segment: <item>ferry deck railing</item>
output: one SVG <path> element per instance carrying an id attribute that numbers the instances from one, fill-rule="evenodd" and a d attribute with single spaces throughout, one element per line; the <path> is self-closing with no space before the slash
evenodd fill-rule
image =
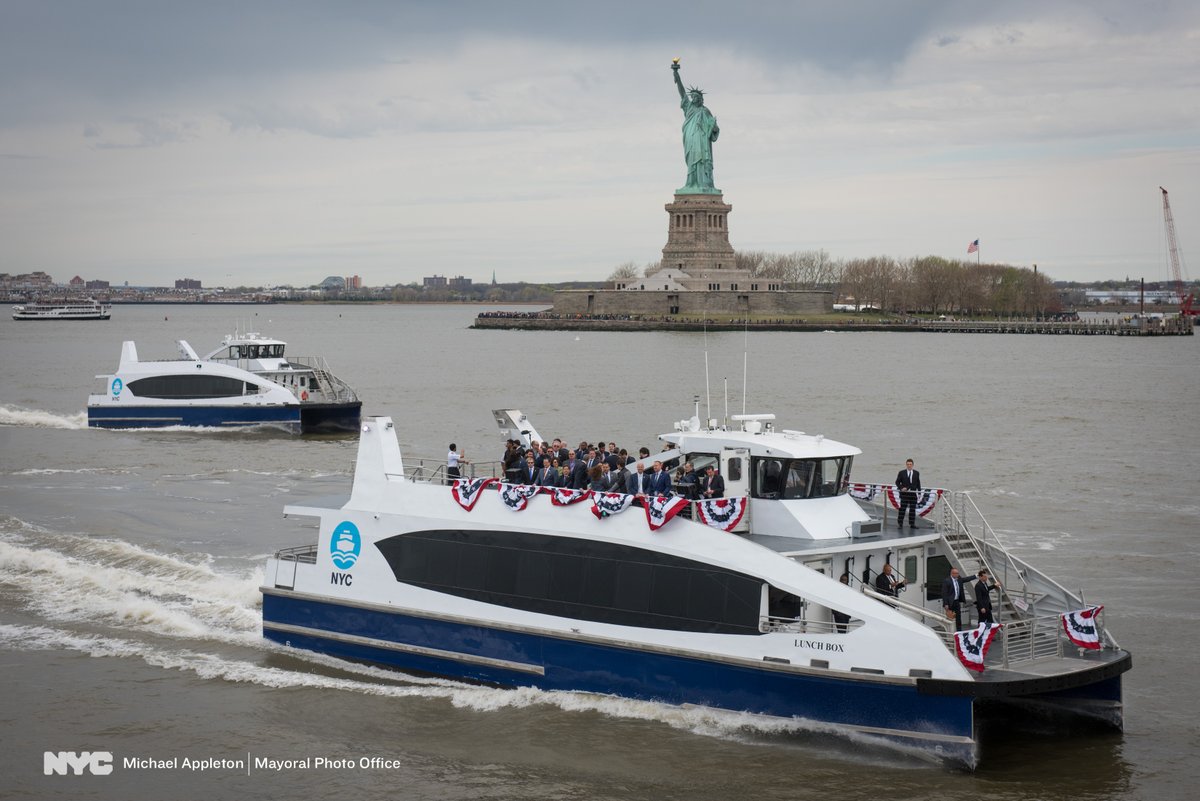
<path id="1" fill-rule="evenodd" d="M 356 392 L 344 381 L 332 373 L 324 356 L 295 356 L 289 355 L 285 357 L 288 364 L 312 370 L 321 390 L 329 402 L 346 403 L 358 400 Z M 245 358 L 229 358 L 213 357 L 211 361 L 233 366 L 250 372 L 250 360 Z M 274 380 L 288 376 L 287 371 L 259 371 L 258 373 Z"/>

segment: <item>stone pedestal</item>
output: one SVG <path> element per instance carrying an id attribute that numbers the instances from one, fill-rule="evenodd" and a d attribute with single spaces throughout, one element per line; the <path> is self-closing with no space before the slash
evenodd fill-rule
<path id="1" fill-rule="evenodd" d="M 688 289 L 701 290 L 728 289 L 730 284 L 748 283 L 749 272 L 735 270 L 733 249 L 729 241 L 728 218 L 732 205 L 724 203 L 722 194 L 675 194 L 674 202 L 664 205 L 669 216 L 668 241 L 663 249 L 662 268 L 673 268 L 685 272 L 690 280 L 684 282 Z"/>

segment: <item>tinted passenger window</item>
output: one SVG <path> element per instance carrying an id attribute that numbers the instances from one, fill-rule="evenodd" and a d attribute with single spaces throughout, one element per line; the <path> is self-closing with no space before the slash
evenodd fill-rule
<path id="1" fill-rule="evenodd" d="M 453 595 L 524 610 L 591 621 L 661 629 L 721 633 L 758 634 L 762 580 L 753 577 L 695 561 L 625 545 L 520 532 L 437 530 L 395 536 L 376 543 L 398 581 Z"/>
<path id="2" fill-rule="evenodd" d="M 200 373 L 148 377 L 128 382 L 127 389 L 138 397 L 168 399 L 200 399 L 242 396 L 244 392 L 244 382 L 237 379 Z"/>

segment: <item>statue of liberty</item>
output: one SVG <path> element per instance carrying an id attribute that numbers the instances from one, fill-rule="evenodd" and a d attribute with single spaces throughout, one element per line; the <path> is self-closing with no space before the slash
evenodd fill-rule
<path id="1" fill-rule="evenodd" d="M 682 128 L 682 138 L 688 172 L 685 186 L 676 190 L 676 194 L 721 194 L 719 189 L 714 188 L 712 146 L 719 136 L 719 128 L 715 117 L 704 104 L 704 94 L 700 89 L 693 87 L 685 91 L 679 75 L 679 58 L 674 58 L 672 65 L 674 80 L 680 96 L 684 120 Z"/>

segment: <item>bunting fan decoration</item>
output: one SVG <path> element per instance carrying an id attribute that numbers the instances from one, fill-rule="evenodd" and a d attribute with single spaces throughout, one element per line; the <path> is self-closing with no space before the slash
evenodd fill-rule
<path id="1" fill-rule="evenodd" d="M 584 500 L 588 498 L 590 494 L 588 490 L 564 488 L 552 488 L 549 491 L 553 505 L 558 506 L 567 506 Z"/>
<path id="2" fill-rule="evenodd" d="M 1065 613 L 1061 616 L 1065 633 L 1069 640 L 1078 647 L 1091 650 L 1101 650 L 1099 631 L 1096 622 L 1096 616 L 1105 607 L 1101 606 L 1093 606 L 1088 608 Z"/>
<path id="3" fill-rule="evenodd" d="M 678 496 L 647 496 L 644 502 L 647 519 L 650 530 L 654 531 L 660 528 L 688 505 L 689 501 L 685 498 Z"/>
<path id="4" fill-rule="evenodd" d="M 540 487 L 532 485 L 501 483 L 499 495 L 504 505 L 513 511 L 520 511 L 526 508 L 529 499 L 540 491 Z"/>
<path id="5" fill-rule="evenodd" d="M 593 504 L 592 512 L 600 520 L 620 513 L 629 508 L 633 501 L 635 496 L 619 493 L 613 493 L 591 492 Z"/>
<path id="6" fill-rule="evenodd" d="M 477 502 L 484 488 L 498 480 L 494 478 L 479 478 L 473 479 L 461 478 L 454 481 L 451 486 L 451 493 L 455 501 L 466 511 L 471 511 Z"/>
<path id="7" fill-rule="evenodd" d="M 870 484 L 852 483 L 849 489 L 849 493 L 853 498 L 870 501 L 876 497 L 881 489 L 881 485 L 875 484 Z"/>
<path id="8" fill-rule="evenodd" d="M 955 632 L 955 646 L 958 657 L 962 663 L 967 669 L 978 672 L 984 672 L 984 659 L 995 635 L 1002 628 L 1001 624 L 980 623 L 977 629 Z"/>
<path id="9" fill-rule="evenodd" d="M 926 517 L 943 495 L 943 489 L 923 489 L 915 492 L 917 499 L 916 511 L 919 516 Z M 900 491 L 895 485 L 889 485 L 886 490 L 888 499 L 893 508 L 899 509 L 900 505 Z"/>
<path id="10" fill-rule="evenodd" d="M 710 526 L 728 532 L 733 530 L 741 520 L 746 510 L 746 498 L 742 497 L 732 498 L 708 499 L 697 502 L 697 512 L 701 521 Z"/>

